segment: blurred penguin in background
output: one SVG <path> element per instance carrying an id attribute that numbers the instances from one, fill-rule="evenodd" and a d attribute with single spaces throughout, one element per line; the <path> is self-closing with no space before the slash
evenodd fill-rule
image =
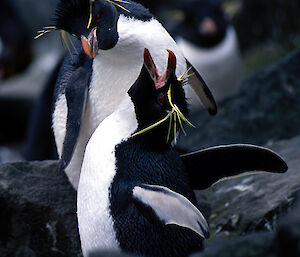
<path id="1" fill-rule="evenodd" d="M 0 79 L 6 79 L 15 75 L 23 71 L 27 67 L 31 60 L 30 40 L 28 34 L 24 25 L 20 18 L 14 5 L 13 1 L 7 0 L 1 0 L 0 3 Z"/>
<path id="2" fill-rule="evenodd" d="M 173 35 L 179 46 L 182 50 L 185 56 L 196 69 L 200 72 L 210 88 L 216 100 L 219 101 L 234 94 L 238 90 L 241 79 L 241 61 L 238 43 L 235 31 L 226 18 L 221 6 L 221 0 L 197 0 L 190 1 L 180 6 L 182 19 L 173 30 Z M 187 97 L 192 99 L 193 107 L 199 106 L 192 93 L 188 93 Z"/>

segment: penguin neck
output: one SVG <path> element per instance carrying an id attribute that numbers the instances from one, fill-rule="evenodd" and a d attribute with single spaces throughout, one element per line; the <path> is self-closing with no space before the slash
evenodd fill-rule
<path id="1" fill-rule="evenodd" d="M 97 128 L 88 142 L 83 162 L 80 180 L 79 184 L 83 185 L 87 183 L 83 181 L 89 181 L 88 185 L 93 183 L 95 191 L 107 191 L 115 175 L 115 149 L 121 142 L 126 141 L 137 128 L 137 122 L 132 101 L 128 94 L 125 94 L 119 106 L 113 113 L 103 120 Z M 82 190 L 85 190 L 84 186 Z"/>
<path id="2" fill-rule="evenodd" d="M 97 249 L 111 249 L 118 250 L 119 247 L 114 230 L 114 222 L 110 213 L 110 200 L 109 202 L 110 189 L 116 173 L 116 159 L 115 152 L 116 146 L 128 138 L 137 128 L 137 123 L 133 104 L 129 96 L 126 94 L 117 109 L 110 115 L 99 125 L 90 139 L 85 152 L 80 178 L 78 190 L 77 205 L 77 211 L 82 248 L 85 257 L 88 252 Z M 95 215 L 95 213 L 101 213 L 101 215 Z"/>
<path id="3" fill-rule="evenodd" d="M 149 131 L 133 137 L 128 140 L 131 143 L 140 145 L 143 148 L 147 149 L 151 151 L 156 151 L 165 150 L 171 147 L 171 143 L 167 141 L 167 129 L 163 124 L 161 128 L 154 128 Z M 143 129 L 138 127 L 137 131 L 141 131 Z"/>

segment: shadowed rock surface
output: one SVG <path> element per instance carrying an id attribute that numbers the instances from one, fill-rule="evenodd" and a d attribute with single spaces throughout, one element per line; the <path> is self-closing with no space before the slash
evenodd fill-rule
<path id="1" fill-rule="evenodd" d="M 289 211 L 289 213 L 281 218 L 277 227 L 277 230 L 269 232 L 255 232 L 236 238 L 227 239 L 220 237 L 214 238 L 210 244 L 205 250 L 204 252 L 191 255 L 191 257 L 246 257 L 244 256 L 253 257 L 296 257 L 300 256 L 300 222 L 299 218 L 300 208 L 300 190 L 295 195 L 297 200 L 296 202 Z"/>
<path id="2" fill-rule="evenodd" d="M 300 51 L 298 50 L 290 54 L 277 64 L 255 72 L 244 81 L 238 94 L 218 103 L 218 113 L 215 117 L 210 116 L 204 111 L 192 115 L 191 120 L 197 127 L 196 129 L 188 128 L 187 131 L 188 136 L 180 138 L 184 141 L 184 146 L 196 150 L 204 147 L 223 144 L 234 143 L 249 143 L 263 145 L 271 141 L 276 141 L 280 139 L 287 139 L 300 134 L 300 122 L 299 118 L 300 108 L 300 81 L 299 77 L 300 71 Z"/>
<path id="3" fill-rule="evenodd" d="M 212 208 L 212 213 L 210 219 L 210 223 L 211 235 L 215 234 L 238 235 L 253 231 L 264 230 L 273 231 L 277 225 L 278 219 L 281 214 L 287 211 L 294 201 L 296 192 L 300 190 L 300 147 L 300 136 L 273 144 L 270 148 L 280 154 L 287 163 L 289 168 L 287 172 L 283 174 L 262 173 L 258 174 L 252 174 L 221 181 L 215 184 L 207 190 L 200 193 L 205 195 Z"/>
<path id="4" fill-rule="evenodd" d="M 299 147 L 300 141 L 299 135 L 298 137 L 276 143 L 270 147 L 282 155 L 290 169 L 284 174 L 273 174 L 267 173 L 257 174 L 253 174 L 221 181 L 217 183 L 204 192 L 198 192 L 198 195 L 205 195 L 207 201 L 211 203 L 212 209 L 212 213 L 210 219 L 211 239 L 207 240 L 207 246 L 203 253 L 198 253 L 191 256 L 194 257 L 242 257 L 246 256 L 253 257 L 296 257 L 300 255 L 300 183 L 300 151 Z"/>
<path id="5" fill-rule="evenodd" d="M 57 162 L 46 161 L 45 162 L 19 163 L 5 164 L 0 166 L 0 256 L 4 257 L 9 256 L 19 256 L 30 257 L 51 256 L 55 257 L 66 256 L 81 256 L 78 232 L 77 231 L 76 206 L 76 194 L 63 173 L 57 173 Z"/>

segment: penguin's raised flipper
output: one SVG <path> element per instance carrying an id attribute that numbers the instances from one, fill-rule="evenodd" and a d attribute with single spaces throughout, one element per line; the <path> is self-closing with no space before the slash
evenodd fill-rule
<path id="1" fill-rule="evenodd" d="M 139 186 L 135 186 L 133 189 L 133 198 L 146 209 L 150 207 L 163 224 L 168 225 L 172 224 L 187 228 L 192 230 L 204 238 L 209 238 L 209 228 L 207 223 L 201 212 L 184 196 L 173 191 L 166 187 L 154 185 L 148 185 L 144 184 Z"/>
<path id="2" fill-rule="evenodd" d="M 66 129 L 66 133 L 63 144 L 63 148 L 61 158 L 59 164 L 59 170 L 63 170 L 69 163 L 72 157 L 77 141 L 79 134 L 87 96 L 88 87 L 90 80 L 91 75 L 89 71 L 83 66 L 79 66 L 73 73 L 68 83 L 65 88 L 65 92 L 67 103 L 68 112 L 67 117 Z"/>
<path id="3" fill-rule="evenodd" d="M 207 110 L 211 115 L 215 115 L 217 112 L 217 105 L 213 96 L 210 90 L 201 76 L 188 60 L 186 60 L 186 61 L 188 68 L 188 74 L 189 78 L 188 81 L 188 85 L 192 88 L 194 92 L 197 96 L 202 104 Z"/>
<path id="4" fill-rule="evenodd" d="M 193 189 L 201 190 L 209 187 L 214 183 L 223 178 L 237 175 L 245 172 L 258 171 L 263 171 L 281 173 L 287 171 L 288 167 L 284 160 L 276 153 L 266 148 L 247 144 L 235 144 L 231 145 L 225 145 L 209 148 L 186 154 L 180 155 L 189 177 Z"/>

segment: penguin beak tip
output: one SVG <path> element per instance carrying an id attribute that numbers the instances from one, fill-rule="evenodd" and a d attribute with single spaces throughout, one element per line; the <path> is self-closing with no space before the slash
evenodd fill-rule
<path id="1" fill-rule="evenodd" d="M 87 38 L 83 35 L 82 34 L 81 39 L 82 47 L 85 53 L 89 58 L 93 59 L 96 57 L 98 50 L 98 44 L 96 32 L 97 29 L 95 28 L 94 27 L 88 36 L 88 38 Z"/>

